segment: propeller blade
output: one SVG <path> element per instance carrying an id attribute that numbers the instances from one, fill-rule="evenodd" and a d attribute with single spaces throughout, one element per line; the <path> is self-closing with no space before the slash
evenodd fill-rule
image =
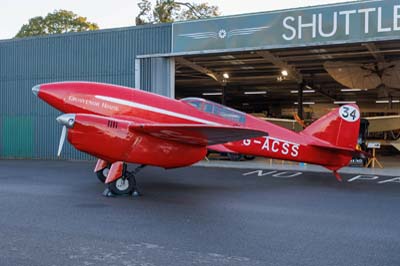
<path id="1" fill-rule="evenodd" d="M 60 157 L 61 153 L 65 140 L 67 131 L 67 127 L 64 125 L 62 129 L 59 145 L 58 150 L 57 156 Z"/>
<path id="2" fill-rule="evenodd" d="M 72 128 L 74 127 L 76 115 L 74 114 L 65 114 L 61 115 L 56 119 L 59 124 L 63 125 L 58 151 L 57 156 L 59 157 L 61 153 L 66 137 L 67 132 L 67 128 Z"/>

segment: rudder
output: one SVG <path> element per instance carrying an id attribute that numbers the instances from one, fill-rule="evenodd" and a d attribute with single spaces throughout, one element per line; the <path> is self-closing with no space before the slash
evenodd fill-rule
<path id="1" fill-rule="evenodd" d="M 355 104 L 348 104 L 335 109 L 329 113 L 319 119 L 302 131 L 302 133 L 311 136 L 315 137 L 337 147 L 355 149 L 357 143 L 357 139 L 359 134 L 360 120 L 360 112 L 358 106 Z"/>

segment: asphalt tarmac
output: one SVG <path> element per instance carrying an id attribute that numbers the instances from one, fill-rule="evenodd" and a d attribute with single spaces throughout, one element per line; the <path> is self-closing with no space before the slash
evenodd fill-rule
<path id="1" fill-rule="evenodd" d="M 104 185 L 98 182 L 92 171 L 94 164 L 89 162 L 35 161 L 0 161 L 0 265 L 183 265 L 286 265 L 305 265 L 309 266 L 350 265 L 400 265 L 400 182 L 381 182 L 394 177 L 366 177 L 354 179 L 354 175 L 344 175 L 345 181 L 339 184 L 331 174 L 322 173 L 255 172 L 251 170 L 192 167 L 166 171 L 158 168 L 145 168 L 139 175 L 138 180 L 143 196 L 138 198 L 130 197 L 108 198 L 102 196 Z"/>

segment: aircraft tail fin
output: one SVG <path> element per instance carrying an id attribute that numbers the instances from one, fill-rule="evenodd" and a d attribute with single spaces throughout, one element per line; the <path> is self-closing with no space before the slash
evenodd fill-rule
<path id="1" fill-rule="evenodd" d="M 358 106 L 354 104 L 348 104 L 335 109 L 319 119 L 302 131 L 302 134 L 308 135 L 323 141 L 322 143 L 324 143 L 330 146 L 339 148 L 355 150 L 359 133 L 360 123 L 360 112 Z"/>
<path id="2" fill-rule="evenodd" d="M 326 115 L 317 120 L 301 132 L 302 134 L 313 137 L 314 141 L 310 145 L 318 149 L 329 150 L 334 157 L 334 161 L 323 166 L 332 171 L 339 182 L 342 180 L 337 171 L 348 164 L 354 155 L 360 153 L 356 148 L 360 125 L 360 112 L 358 106 L 354 104 L 348 104 L 335 109 Z"/>

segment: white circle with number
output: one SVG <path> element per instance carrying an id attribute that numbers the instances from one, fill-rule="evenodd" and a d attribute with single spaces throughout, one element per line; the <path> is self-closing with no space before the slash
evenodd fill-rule
<path id="1" fill-rule="evenodd" d="M 349 122 L 354 122 L 358 121 L 360 117 L 360 113 L 358 109 L 353 106 L 349 105 L 345 105 L 340 107 L 339 112 L 341 118 Z"/>

